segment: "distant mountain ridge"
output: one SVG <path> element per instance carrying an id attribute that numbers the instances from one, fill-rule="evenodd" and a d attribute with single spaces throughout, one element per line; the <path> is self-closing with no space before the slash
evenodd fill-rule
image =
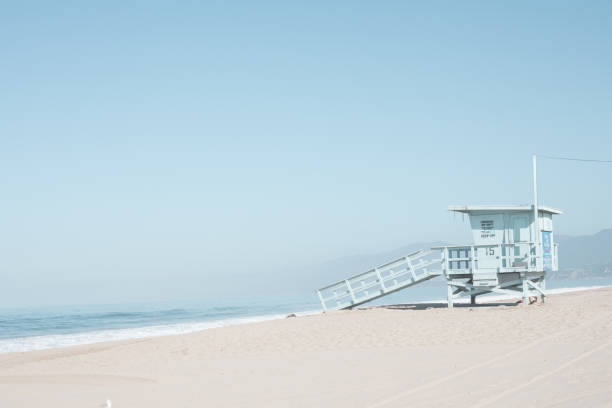
<path id="1" fill-rule="evenodd" d="M 550 279 L 570 279 L 600 277 L 612 277 L 612 229 L 605 229 L 593 235 L 577 236 L 556 235 L 555 239 L 559 246 L 559 271 L 550 275 Z M 308 285 L 313 288 L 318 288 L 368 270 L 421 249 L 428 249 L 432 247 L 446 245 L 441 241 L 416 243 L 392 250 L 375 254 L 368 254 L 347 256 L 312 266 L 294 276 L 293 284 Z M 427 284 L 434 285 L 441 284 L 438 278 Z"/>
<path id="2" fill-rule="evenodd" d="M 310 292 L 322 287 L 371 269 L 422 249 L 428 249 L 434 246 L 444 245 L 444 242 L 421 242 L 408 245 L 388 251 L 372 254 L 351 255 L 312 265 L 299 267 L 287 268 L 282 274 L 275 274 L 276 287 L 289 293 Z"/>
<path id="3" fill-rule="evenodd" d="M 612 229 L 605 229 L 595 234 L 582 236 L 572 236 L 556 235 L 555 239 L 559 246 L 559 271 L 550 278 L 557 279 L 569 279 L 599 277 L 608 277 L 612 276 Z"/>
<path id="4" fill-rule="evenodd" d="M 444 242 L 425 242 L 415 243 L 389 251 L 373 254 L 347 256 L 333 260 L 317 265 L 310 270 L 310 276 L 317 279 L 320 283 L 319 287 L 344 279 L 350 276 L 371 270 L 373 268 L 407 255 L 419 250 L 426 250 L 432 247 L 445 245 Z"/>

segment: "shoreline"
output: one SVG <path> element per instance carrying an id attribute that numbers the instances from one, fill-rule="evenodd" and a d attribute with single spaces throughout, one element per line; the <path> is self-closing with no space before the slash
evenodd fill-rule
<path id="1" fill-rule="evenodd" d="M 239 325 L 251 324 L 284 319 L 290 314 L 294 314 L 298 317 L 320 314 L 324 312 L 321 309 L 287 313 L 240 317 L 198 322 L 198 321 L 126 328 L 97 330 L 64 334 L 53 334 L 5 339 L 0 340 L 0 355 L 16 353 L 26 353 L 35 351 L 61 349 L 84 345 L 101 344 L 120 341 L 125 341 L 195 333 L 208 330 Z M 611 285 L 594 285 L 592 286 L 568 287 L 547 290 L 552 295 L 593 290 L 610 287 Z M 506 300 L 519 299 L 520 296 L 488 294 L 478 298 L 479 303 L 497 302 Z M 446 299 L 434 299 L 406 304 L 406 305 L 419 304 L 446 304 Z M 384 307 L 389 305 L 364 305 L 356 309 L 368 309 Z M 469 298 L 455 299 L 455 304 L 469 304 Z"/>
<path id="2" fill-rule="evenodd" d="M 514 303 L 499 303 L 484 307 L 461 307 L 449 310 L 444 307 L 375 307 L 229 326 L 185 334 L 126 340 L 70 347 L 0 355 L 0 406 L 14 407 L 55 406 L 66 408 L 96 407 L 111 399 L 113 407 L 191 406 L 240 407 L 306 407 L 319 406 L 381 408 L 413 406 L 455 408 L 459 406 L 608 406 L 612 400 L 612 377 L 609 372 L 612 356 L 612 287 L 551 295 L 550 302 L 522 307 Z"/>
<path id="3" fill-rule="evenodd" d="M 60 334 L 53 334 L 5 339 L 0 340 L 0 355 L 15 353 L 25 353 L 35 351 L 59 349 L 84 345 L 100 344 L 119 341 L 143 339 L 179 335 L 232 326 L 257 323 L 286 318 L 287 314 L 267 314 L 256 316 L 238 317 L 209 321 L 176 323 L 126 328 L 97 330 L 81 332 Z M 323 311 L 305 311 L 293 313 L 297 316 L 303 316 L 321 313 Z"/>

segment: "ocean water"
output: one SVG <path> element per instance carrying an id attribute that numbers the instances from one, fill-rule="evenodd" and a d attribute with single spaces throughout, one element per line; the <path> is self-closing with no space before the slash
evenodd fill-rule
<path id="1" fill-rule="evenodd" d="M 315 293 L 309 295 L 297 296 L 290 298 L 270 297 L 212 304 L 207 302 L 187 301 L 109 305 L 49 307 L 40 308 L 0 309 L 0 353 L 19 352 L 109 341 L 186 333 L 225 326 L 283 318 L 292 313 L 299 315 L 321 313 L 321 307 Z M 377 300 L 372 305 L 422 302 L 444 300 L 447 292 L 443 281 L 431 285 L 410 288 Z M 595 278 L 569 281 L 548 280 L 547 285 L 555 293 L 604 286 L 612 286 L 612 278 Z M 505 298 L 493 295 L 489 300 Z"/>
<path id="2" fill-rule="evenodd" d="M 0 309 L 0 353 L 28 351 L 107 341 L 186 333 L 217 327 L 283 318 L 291 313 L 302 314 L 319 313 L 321 307 L 315 294 L 307 296 L 297 296 L 292 298 L 274 297 L 259 299 L 238 300 L 229 302 L 176 301 L 104 305 L 43 307 L 11 309 Z"/>

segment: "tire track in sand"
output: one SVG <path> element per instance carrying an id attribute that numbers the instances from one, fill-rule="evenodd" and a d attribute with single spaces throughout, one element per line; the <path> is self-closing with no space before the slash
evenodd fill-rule
<path id="1" fill-rule="evenodd" d="M 582 360 L 612 344 L 612 341 L 608 341 L 579 355 L 569 360 L 555 368 L 539 374 L 524 382 L 495 395 L 495 396 L 477 402 L 471 406 L 475 408 L 486 406 L 503 398 L 508 395 L 531 385 L 537 382 L 553 375 Z"/>
<path id="2" fill-rule="evenodd" d="M 582 329 L 600 321 L 609 319 L 610 315 L 609 313 L 582 324 L 563 331 L 556 332 L 540 338 L 534 341 L 503 354 L 465 368 L 448 375 L 440 377 L 436 379 L 405 391 L 399 393 L 380 401 L 371 404 L 366 408 L 379 408 L 426 389 L 433 387 L 462 376 L 470 372 L 490 365 L 507 358 L 513 356 L 538 345 L 546 341 L 570 332 Z M 595 349 L 588 351 L 588 355 L 581 355 L 565 363 L 573 363 L 593 353 L 593 350 L 600 350 L 609 344 L 609 341 L 599 346 Z M 486 404 L 490 403 L 487 399 Z M 551 375 L 557 371 L 553 370 L 554 371 Z"/>

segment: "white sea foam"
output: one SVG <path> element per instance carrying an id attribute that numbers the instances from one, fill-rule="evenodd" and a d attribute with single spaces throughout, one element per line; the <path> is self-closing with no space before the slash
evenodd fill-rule
<path id="1" fill-rule="evenodd" d="M 270 314 L 266 315 L 235 318 L 211 321 L 149 326 L 145 327 L 117 329 L 93 331 L 78 333 L 35 336 L 0 340 L 0 353 L 23 352 L 88 344 L 111 341 L 154 337 L 189 333 L 209 329 L 256 322 L 260 322 L 285 318 L 287 314 Z M 294 313 L 299 316 L 321 313 L 321 311 L 307 311 Z"/>

